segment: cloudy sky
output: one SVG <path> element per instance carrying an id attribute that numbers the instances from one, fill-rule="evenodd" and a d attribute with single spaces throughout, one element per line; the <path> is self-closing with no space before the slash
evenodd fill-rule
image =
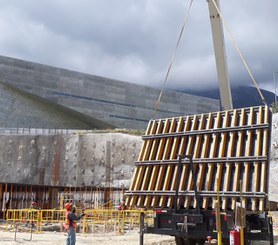
<path id="1" fill-rule="evenodd" d="M 115 79 L 157 87 L 161 87 L 178 38 L 179 33 L 189 6 L 190 0 L 39 0 L 0 0 L 0 54 L 6 56 L 17 58 Z M 223 15 L 256 80 L 262 88 L 267 88 L 273 91 L 273 72 L 277 71 L 277 83 L 278 81 L 278 0 L 221 0 L 221 7 Z M 209 18 L 208 8 L 206 0 L 195 0 L 193 4 L 180 46 L 167 84 L 167 88 L 182 89 L 198 89 L 217 86 L 215 62 Z M 230 81 L 232 85 L 241 84 L 253 85 L 243 64 L 231 42 L 229 35 L 225 32 Z"/>

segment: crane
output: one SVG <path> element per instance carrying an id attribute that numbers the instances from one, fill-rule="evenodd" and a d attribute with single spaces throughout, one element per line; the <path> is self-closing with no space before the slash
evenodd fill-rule
<path id="1" fill-rule="evenodd" d="M 221 18 L 218 13 L 215 4 L 219 7 L 219 0 L 207 0 L 208 4 L 210 19 L 212 33 L 216 64 L 217 74 L 219 86 L 220 94 L 221 108 L 224 110 L 228 110 L 233 108 L 233 104 L 232 99 L 229 79 L 228 74 L 228 68 L 226 59 L 226 55 L 224 39 L 223 27 Z"/>
<path id="2" fill-rule="evenodd" d="M 219 86 L 221 107 L 224 113 L 217 112 L 176 118 L 169 118 L 161 120 L 151 119 L 143 139 L 144 143 L 140 153 L 143 158 L 139 157 L 130 190 L 125 193 L 128 205 L 143 208 L 154 208 L 154 220 L 152 226 L 144 226 L 144 213 L 140 213 L 140 245 L 143 245 L 144 233 L 161 234 L 175 236 L 176 245 L 195 244 L 205 244 L 206 238 L 217 238 L 218 244 L 229 244 L 230 240 L 240 239 L 240 243 L 265 240 L 274 245 L 272 220 L 267 211 L 268 196 L 267 189 L 267 160 L 258 161 L 254 159 L 268 158 L 271 126 L 271 113 L 268 107 L 264 106 L 237 109 L 233 110 L 233 105 L 229 80 L 222 23 L 226 26 L 219 8 L 219 0 L 207 0 L 211 25 Z M 258 144 L 264 145 L 264 149 L 260 152 L 256 150 Z M 243 200 L 248 213 L 243 214 L 242 206 Z M 265 143 L 254 144 L 252 137 Z M 164 83 L 166 82 L 172 63 L 171 60 Z M 240 228 L 240 232 L 233 230 L 236 223 Z M 250 168 L 254 168 L 254 179 L 250 172 Z M 240 201 L 240 213 L 237 207 L 237 201 Z M 246 196 L 242 200 L 242 189 Z M 263 124 L 268 126 L 260 131 Z M 216 126 L 223 122 L 221 128 Z M 258 132 L 253 134 L 255 128 Z M 248 153 L 243 151 L 248 148 Z M 197 128 L 198 122 L 201 127 Z M 260 190 L 266 191 L 263 194 Z M 248 163 L 244 160 L 248 158 Z M 161 97 L 161 91 L 158 102 Z"/>

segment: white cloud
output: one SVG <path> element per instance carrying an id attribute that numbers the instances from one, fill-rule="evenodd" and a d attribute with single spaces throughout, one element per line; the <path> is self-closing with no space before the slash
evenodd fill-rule
<path id="1" fill-rule="evenodd" d="M 98 0 L 50 0 L 46 1 L 26 0 L 0 0 L 0 54 L 55 66 L 126 81 L 161 87 L 170 61 L 185 14 L 189 5 L 189 1 L 147 0 L 122 0 L 118 1 Z M 278 52 L 276 36 L 278 19 L 276 12 L 278 8 L 278 1 L 274 0 L 262 1 L 243 0 L 225 1 L 221 0 L 221 5 L 223 14 L 254 75 L 264 87 L 269 87 L 264 84 L 272 84 L 272 70 L 278 70 L 277 63 Z M 210 27 L 208 10 L 206 1 L 195 1 L 169 79 L 168 87 L 177 88 L 189 88 L 211 86 L 217 86 L 216 77 L 216 72 Z M 225 32 L 230 79 L 232 84 L 243 83 L 250 84 L 250 79 L 232 45 L 227 33 Z"/>

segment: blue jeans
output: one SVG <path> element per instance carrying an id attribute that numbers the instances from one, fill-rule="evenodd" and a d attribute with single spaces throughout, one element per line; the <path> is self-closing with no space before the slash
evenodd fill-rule
<path id="1" fill-rule="evenodd" d="M 71 226 L 70 226 L 67 232 L 68 232 L 67 241 L 66 245 L 75 245 L 76 241 L 76 235 L 75 228 Z"/>

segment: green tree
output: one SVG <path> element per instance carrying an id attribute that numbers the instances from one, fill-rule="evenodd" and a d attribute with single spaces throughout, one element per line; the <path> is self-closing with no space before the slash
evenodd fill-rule
<path id="1" fill-rule="evenodd" d="M 272 102 L 274 103 L 271 103 L 270 107 L 272 108 L 272 112 L 275 113 L 277 113 L 278 111 L 278 103 Z"/>

